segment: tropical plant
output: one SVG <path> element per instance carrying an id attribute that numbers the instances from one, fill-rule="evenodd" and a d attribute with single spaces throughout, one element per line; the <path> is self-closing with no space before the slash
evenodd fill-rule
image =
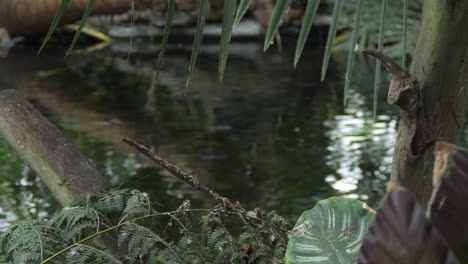
<path id="1" fill-rule="evenodd" d="M 313 209 L 303 213 L 297 222 L 292 232 L 289 242 L 286 254 L 286 263 L 315 263 L 319 262 L 326 263 L 356 263 L 364 236 L 373 220 L 375 212 L 364 203 L 353 199 L 341 198 L 331 198 L 329 199 L 320 201 Z"/>
<path id="2" fill-rule="evenodd" d="M 218 209 L 191 209 L 188 200 L 175 212 L 159 213 L 154 210 L 146 194 L 135 190 L 118 190 L 95 197 L 90 197 L 86 202 L 78 202 L 72 206 L 63 208 L 59 214 L 51 221 L 33 220 L 22 221 L 0 234 L 0 258 L 3 262 L 22 263 L 146 263 L 152 255 L 165 263 L 279 263 L 283 261 L 287 240 L 285 229 L 285 220 L 273 211 L 265 215 L 266 224 L 276 227 L 276 232 L 267 234 L 242 222 L 236 221 L 236 217 Z M 192 215 L 197 212 L 209 213 L 202 217 L 200 230 L 193 227 L 198 218 Z M 170 216 L 170 221 L 156 221 L 156 216 Z M 228 222 L 232 227 L 232 221 L 237 222 L 234 228 L 226 228 Z M 165 222 L 167 227 L 160 228 Z"/>
<path id="3" fill-rule="evenodd" d="M 432 150 L 440 137 L 457 143 L 463 122 L 459 118 L 464 113 L 467 76 L 468 35 L 464 32 L 468 25 L 468 1 L 424 0 L 421 28 L 410 72 L 404 70 L 406 56 L 408 1 L 403 0 L 402 17 L 403 68 L 384 54 L 384 24 L 388 1 L 381 0 L 379 14 L 379 36 L 376 42 L 379 49 L 366 52 L 379 60 L 376 65 L 375 89 L 380 88 L 380 73 L 382 63 L 393 75 L 388 98 L 389 103 L 398 105 L 401 109 L 401 120 L 391 180 L 407 188 L 423 206 L 430 204 L 429 214 L 433 225 L 429 223 L 409 194 L 403 191 L 391 193 L 377 214 L 376 221 L 365 239 L 359 262 L 370 263 L 371 259 L 392 263 L 400 261 L 447 261 L 455 261 L 446 245 L 453 249 L 455 256 L 463 263 L 467 261 L 465 254 L 466 242 L 459 230 L 466 230 L 455 213 L 465 212 L 463 194 L 467 193 L 464 187 L 466 179 L 457 177 L 465 175 L 463 168 L 465 156 L 448 147 L 437 166 L 434 180 L 436 188 L 433 193 L 429 175 L 433 167 Z M 249 256 L 252 248 L 247 247 L 242 255 L 231 234 L 222 228 L 222 223 L 213 214 L 205 226 L 210 235 L 200 238 L 203 246 L 213 246 L 214 252 L 193 256 L 200 250 L 187 251 L 187 240 L 180 241 L 180 252 L 185 252 L 190 261 L 200 259 L 204 261 L 238 261 L 241 257 Z M 142 255 L 151 251 L 146 247 L 135 247 L 136 243 L 151 241 L 151 247 L 158 244 L 157 251 L 169 250 L 169 243 L 155 234 L 148 233 L 147 229 L 128 224 L 132 219 L 96 233 L 93 236 L 119 229 L 124 231 L 119 233 L 124 237 L 119 244 L 129 249 L 128 255 L 142 259 Z M 240 8 L 236 10 L 237 0 L 225 0 L 220 47 L 218 78 L 221 85 L 226 67 L 230 40 L 234 23 L 240 20 L 250 2 L 246 0 L 241 1 Z M 2 235 L 3 245 L 2 250 L 7 253 L 6 258 L 12 260 L 12 254 L 31 241 L 11 239 L 24 233 L 39 236 L 45 232 L 34 223 L 25 222 Z M 355 52 L 364 6 L 364 0 L 356 0 L 354 25 L 351 37 L 345 87 L 345 103 L 353 69 Z M 321 77 L 325 79 L 339 22 L 346 1 L 336 0 L 324 55 Z M 310 0 L 307 5 L 296 51 L 295 62 L 299 61 L 320 0 Z M 278 31 L 281 19 L 292 1 L 276 1 L 274 12 L 265 38 L 264 49 L 268 49 Z M 387 243 L 391 244 L 396 240 L 388 239 L 387 233 L 408 235 L 419 234 L 411 237 L 417 250 L 404 248 L 409 254 L 397 254 L 401 248 L 386 247 Z M 198 36 L 195 40 L 189 77 L 194 70 L 202 39 L 199 33 L 204 31 L 203 7 L 206 2 L 202 0 L 197 27 Z M 399 224 L 400 232 L 389 232 L 385 223 L 393 223 L 388 219 L 396 216 L 389 211 L 411 213 L 399 219 L 404 223 L 411 223 L 410 227 Z M 47 42 L 65 11 L 68 1 L 64 0 L 44 42 Z M 159 67 L 163 59 L 171 24 L 169 13 L 158 63 Z M 91 1 L 69 49 L 75 44 L 95 1 Z M 281 248 L 274 238 L 252 252 L 259 252 L 267 248 L 274 252 Z M 89 210 L 76 210 L 86 217 L 87 222 L 91 227 L 99 226 Z M 51 252 L 44 249 L 44 239 L 39 239 L 32 248 L 41 252 L 40 257 Z M 183 259 L 173 249 L 166 254 L 161 254 L 162 262 L 178 255 L 176 262 Z M 71 245 L 77 248 L 73 253 L 89 250 L 90 246 L 80 241 Z M 105 257 L 96 253 L 100 249 L 92 247 L 91 260 Z M 297 249 L 300 244 L 293 240 L 291 250 Z M 305 249 L 314 250 L 318 245 L 304 245 Z M 290 253 L 290 260 L 299 255 Z M 408 255 L 418 253 L 417 259 Z M 169 6 L 173 5 L 175 0 L 169 0 Z M 275 252 L 268 261 L 274 261 Z M 162 215 L 155 213 L 143 217 Z M 125 238 L 134 242 L 126 244 Z M 409 227 L 409 232 L 400 230 Z M 343 255 L 348 255 L 345 247 Z M 437 250 L 427 251 L 429 247 Z M 352 245 L 359 244 L 357 239 Z M 157 81 L 158 68 L 155 75 Z M 89 259 L 85 254 L 85 262 Z M 112 215 L 118 215 L 116 210 Z M 66 225 L 70 222 L 63 220 Z M 351 253 L 356 251 L 348 249 Z"/>
<path id="4" fill-rule="evenodd" d="M 390 184 L 389 192 L 378 210 L 374 220 L 374 213 L 364 204 L 355 200 L 340 198 L 333 198 L 319 202 L 314 209 L 303 213 L 292 232 L 286 255 L 286 263 L 357 263 L 424 263 L 467 263 L 468 255 L 465 249 L 468 245 L 468 239 L 466 239 L 467 225 L 459 213 L 468 210 L 466 202 L 468 175 L 467 171 L 468 157 L 468 151 L 447 143 L 439 142 L 436 148 L 436 165 L 434 169 L 433 180 L 435 188 L 431 196 L 431 200 L 425 213 L 412 194 L 403 188 Z"/>

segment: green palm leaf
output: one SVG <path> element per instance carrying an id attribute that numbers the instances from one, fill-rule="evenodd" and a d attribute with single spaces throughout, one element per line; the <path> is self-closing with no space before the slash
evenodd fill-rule
<path id="1" fill-rule="evenodd" d="M 269 26 L 267 31 L 265 40 L 264 45 L 264 51 L 266 51 L 272 43 L 274 36 L 277 34 L 281 20 L 284 14 L 288 8 L 291 0 L 280 0 L 282 1 L 277 1 L 274 10 Z"/>
<path id="2" fill-rule="evenodd" d="M 408 13 L 408 0 L 403 0 L 404 4 L 403 13 L 403 38 L 402 43 L 403 41 L 402 67 L 405 68 L 406 68 L 406 62 L 407 44 L 407 27 Z"/>
<path id="3" fill-rule="evenodd" d="M 358 37 L 358 32 L 362 15 L 363 5 L 364 0 L 358 0 L 356 3 L 356 11 L 354 21 L 354 26 L 352 34 L 352 38 L 348 56 L 347 67 L 345 75 L 345 79 L 344 100 L 344 105 L 346 105 L 347 101 L 348 93 L 351 83 L 351 79 L 352 77 L 355 59 L 355 49 Z"/>
<path id="4" fill-rule="evenodd" d="M 325 53 L 323 62 L 322 67 L 322 72 L 321 79 L 322 83 L 325 78 L 331 56 L 332 48 L 336 33 L 339 17 L 341 13 L 343 6 L 343 0 L 336 0 L 334 9 L 333 14 L 332 22 L 329 29 L 327 41 L 325 49 Z"/>
<path id="5" fill-rule="evenodd" d="M 241 0 L 241 1 L 238 8 L 234 22 L 234 26 L 235 25 L 239 24 L 243 17 L 247 11 L 252 2 L 252 0 Z"/>
<path id="6" fill-rule="evenodd" d="M 221 86 L 223 81 L 226 66 L 229 52 L 229 44 L 231 39 L 235 13 L 236 11 L 236 0 L 224 0 L 223 16 L 222 29 L 220 47 L 219 61 L 218 76 L 218 85 Z"/>
<path id="7" fill-rule="evenodd" d="M 82 19 L 79 25 L 78 29 L 75 34 L 71 44 L 65 56 L 68 56 L 72 50 L 76 43 L 85 25 L 87 20 L 91 13 L 96 0 L 90 0 L 84 13 L 82 17 Z"/>
<path id="8" fill-rule="evenodd" d="M 70 0 L 62 0 L 61 4 L 53 19 L 53 20 L 46 36 L 37 54 L 38 55 L 40 54 L 43 49 L 50 39 L 58 25 L 66 10 L 70 2 Z"/>
<path id="9" fill-rule="evenodd" d="M 191 80 L 192 75 L 196 67 L 202 42 L 203 40 L 203 35 L 205 23 L 206 15 L 208 0 L 201 0 L 198 15 L 196 33 L 192 51 L 191 60 L 189 68 L 189 73 L 188 78 L 186 84 L 186 89 L 189 87 Z"/>
<path id="10" fill-rule="evenodd" d="M 315 17 L 320 3 L 320 0 L 309 0 L 307 6 L 303 19 L 301 29 L 299 37 L 294 60 L 294 66 L 295 68 L 301 56 L 306 42 L 308 37 Z"/>
<path id="11" fill-rule="evenodd" d="M 153 79 L 152 86 L 153 87 L 155 86 L 159 78 L 159 75 L 162 63 L 165 53 L 167 47 L 168 41 L 170 34 L 175 6 L 175 0 L 169 0 L 165 27 L 160 52 L 158 58 L 158 60 L 156 72 Z"/>
<path id="12" fill-rule="evenodd" d="M 380 60 L 377 60 L 376 64 L 375 75 L 374 89 L 373 106 L 373 114 L 375 119 L 375 117 L 377 112 L 378 98 L 378 94 L 380 89 L 381 81 L 381 68 L 382 64 Z M 385 13 L 387 4 L 387 0 L 382 0 L 380 16 L 379 38 L 378 41 L 378 49 L 381 50 L 383 49 L 384 33 L 385 17 Z"/>

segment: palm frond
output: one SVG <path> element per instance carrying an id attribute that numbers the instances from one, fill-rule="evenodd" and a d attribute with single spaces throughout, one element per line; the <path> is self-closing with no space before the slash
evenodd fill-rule
<path id="1" fill-rule="evenodd" d="M 381 83 L 381 70 L 382 64 L 380 60 L 377 60 L 376 64 L 375 75 L 374 89 L 373 106 L 373 115 L 375 119 L 375 117 L 377 112 L 378 100 L 378 94 L 380 89 Z M 380 19 L 379 34 L 378 45 L 378 49 L 381 50 L 383 49 L 384 37 L 385 15 L 387 3 L 387 0 L 382 0 L 381 5 Z"/>
<path id="2" fill-rule="evenodd" d="M 298 39 L 298 41 L 295 54 L 294 63 L 294 67 L 296 67 L 297 63 L 298 63 L 301 56 L 311 29 L 320 3 L 320 0 L 309 0 L 307 6 L 303 19 L 301 29 Z"/>
<path id="3" fill-rule="evenodd" d="M 336 0 L 334 9 L 333 13 L 332 22 L 329 29 L 325 51 L 322 67 L 321 81 L 323 82 L 325 78 L 327 72 L 330 59 L 331 58 L 332 48 L 336 33 L 339 19 L 343 6 L 343 0 Z"/>
<path id="4" fill-rule="evenodd" d="M 225 0 L 224 2 L 223 13 L 222 30 L 220 44 L 219 62 L 218 71 L 218 85 L 221 86 L 223 82 L 229 51 L 229 45 L 231 38 L 236 9 L 236 4 L 237 0 Z"/>
<path id="5" fill-rule="evenodd" d="M 197 21 L 196 32 L 193 46 L 190 64 L 188 77 L 186 82 L 185 93 L 190 84 L 193 73 L 195 70 L 199 56 L 200 51 L 203 40 L 204 29 L 206 17 L 207 8 L 208 4 L 208 0 L 201 0 L 199 8 Z"/>
<path id="6" fill-rule="evenodd" d="M 273 42 L 273 39 L 277 33 L 283 17 L 287 9 L 289 8 L 291 0 L 283 0 L 281 1 L 277 1 L 267 31 L 264 43 L 264 51 L 266 51 Z"/>
<path id="7" fill-rule="evenodd" d="M 175 0 L 169 0 L 168 10 L 167 10 L 165 27 L 164 30 L 163 38 L 158 59 L 156 71 L 154 75 L 152 83 L 152 87 L 158 86 L 157 85 L 157 83 L 159 79 L 160 70 L 161 70 L 162 63 L 165 53 L 167 47 L 168 41 L 170 34 L 174 12 L 175 4 Z"/>
<path id="8" fill-rule="evenodd" d="M 252 2 L 252 0 L 241 0 L 235 17 L 234 24 L 235 25 L 239 24 L 242 19 L 246 13 L 248 9 Z"/>
<path id="9" fill-rule="evenodd" d="M 83 15 L 80 23 L 78 29 L 75 34 L 71 44 L 66 54 L 67 57 L 71 52 L 77 41 L 85 25 L 87 20 L 91 13 L 96 0 L 89 0 L 87 7 Z"/>
<path id="10" fill-rule="evenodd" d="M 70 2 L 70 0 L 62 0 L 61 4 L 54 17 L 50 27 L 44 40 L 37 54 L 39 55 L 46 45 L 52 36 L 56 29 L 68 6 Z"/>
<path id="11" fill-rule="evenodd" d="M 403 0 L 404 4 L 403 9 L 403 32 L 402 37 L 403 37 L 402 41 L 403 45 L 402 56 L 402 67 L 405 68 L 406 68 L 406 63 L 407 45 L 407 30 L 408 24 L 407 26 L 408 14 L 408 0 Z"/>
<path id="12" fill-rule="evenodd" d="M 363 4 L 364 0 L 357 0 L 356 5 L 356 11 L 354 20 L 354 24 L 352 36 L 351 44 L 349 48 L 348 55 L 347 66 L 345 76 L 344 102 L 344 106 L 346 106 L 349 89 L 351 84 L 351 80 L 354 66 L 356 51 L 355 51 L 358 38 L 358 32 L 360 24 L 361 16 L 362 18 Z"/>

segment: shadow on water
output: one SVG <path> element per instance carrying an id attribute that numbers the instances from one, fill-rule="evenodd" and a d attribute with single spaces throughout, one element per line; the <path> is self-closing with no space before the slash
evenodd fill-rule
<path id="1" fill-rule="evenodd" d="M 300 65 L 294 71 L 291 59 L 293 55 L 286 52 L 282 56 L 274 51 L 263 55 L 260 43 L 245 43 L 240 46 L 233 46 L 233 54 L 230 58 L 223 88 L 217 87 L 217 53 L 208 47 L 204 50 L 200 65 L 186 96 L 184 88 L 190 53 L 168 52 L 158 88 L 154 94 L 149 94 L 148 89 L 154 63 L 154 54 L 136 53 L 127 63 L 115 47 L 97 53 L 76 55 L 64 62 L 62 52 L 52 52 L 36 58 L 34 50 L 12 50 L 8 57 L 0 61 L 0 89 L 16 88 L 37 106 L 92 160 L 113 186 L 121 188 L 136 188 L 147 191 L 160 210 L 172 210 L 185 198 L 194 198 L 196 207 L 205 207 L 211 204 L 202 195 L 191 190 L 126 146 L 119 142 L 120 137 L 130 137 L 154 149 L 161 155 L 198 177 L 201 182 L 249 208 L 258 207 L 275 210 L 294 221 L 303 211 L 312 208 L 316 201 L 335 195 L 358 198 L 375 205 L 381 197 L 389 172 L 397 124 L 393 112 L 382 100 L 376 122 L 372 117 L 372 67 L 365 61 L 357 61 L 356 79 L 347 108 L 342 107 L 343 66 L 336 62 L 330 69 L 327 82 L 319 82 L 322 51 L 318 48 L 307 51 Z M 57 203 L 36 176 L 4 142 L 0 141 L 1 212 L 6 219 L 1 225 L 17 219 L 47 217 L 54 213 Z"/>

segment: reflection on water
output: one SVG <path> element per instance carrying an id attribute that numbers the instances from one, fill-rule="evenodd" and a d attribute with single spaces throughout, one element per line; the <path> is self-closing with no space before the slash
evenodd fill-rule
<path id="1" fill-rule="evenodd" d="M 331 140 L 330 144 L 327 148 L 330 153 L 327 157 L 327 164 L 335 171 L 324 179 L 329 184 L 343 196 L 365 200 L 369 199 L 370 192 L 380 192 L 381 188 L 366 188 L 363 184 L 364 181 L 366 185 L 377 183 L 376 186 L 380 187 L 387 181 L 391 166 L 393 150 L 396 140 L 396 130 L 397 122 L 394 117 L 387 115 L 378 115 L 374 121 L 373 114 L 365 106 L 365 97 L 358 93 L 354 90 L 350 90 L 350 94 L 348 104 L 343 113 L 345 114 L 335 115 L 332 120 L 326 120 L 325 125 L 330 129 L 327 133 Z M 380 196 L 373 195 L 373 200 Z"/>
<path id="2" fill-rule="evenodd" d="M 193 198 L 195 206 L 206 207 L 212 204 L 200 194 L 180 183 L 166 172 L 156 168 L 144 158 L 118 141 L 124 136 L 136 139 L 194 175 L 203 183 L 249 208 L 258 207 L 275 210 L 293 220 L 319 200 L 335 195 L 359 198 L 374 204 L 382 196 L 384 184 L 389 174 L 396 122 L 391 110 L 381 111 L 375 123 L 369 109 L 372 82 L 369 78 L 372 67 L 359 66 L 357 76 L 365 76 L 355 84 L 364 89 L 353 89 L 347 109 L 342 107 L 342 73 L 339 67 L 332 65 L 329 72 L 329 81 L 320 84 L 320 70 L 322 55 L 320 49 L 312 49 L 306 52 L 303 60 L 297 69 L 292 68 L 291 54 L 280 55 L 275 52 L 263 54 L 259 43 L 251 43 L 253 55 L 249 57 L 233 55 L 230 59 L 223 89 L 217 87 L 217 57 L 209 52 L 205 54 L 188 93 L 184 97 L 184 85 L 190 54 L 168 53 L 161 76 L 160 85 L 154 95 L 148 94 L 153 56 L 134 54 L 128 64 L 109 50 L 87 56 L 83 54 L 64 63 L 62 53 L 45 55 L 41 58 L 35 57 L 35 51 L 17 50 L 0 62 L 0 89 L 16 88 L 62 129 L 66 134 L 106 177 L 111 185 L 118 188 L 137 188 L 148 193 L 161 210 L 172 210 L 185 198 Z M 0 150 L 0 177 L 3 181 L 0 196 L 0 209 L 8 221 L 27 218 L 47 217 L 54 213 L 57 203 L 39 180 L 11 150 L 4 145 Z M 54 72 L 46 77 L 37 77 L 37 71 Z M 148 101 L 152 110 L 148 111 Z"/>

